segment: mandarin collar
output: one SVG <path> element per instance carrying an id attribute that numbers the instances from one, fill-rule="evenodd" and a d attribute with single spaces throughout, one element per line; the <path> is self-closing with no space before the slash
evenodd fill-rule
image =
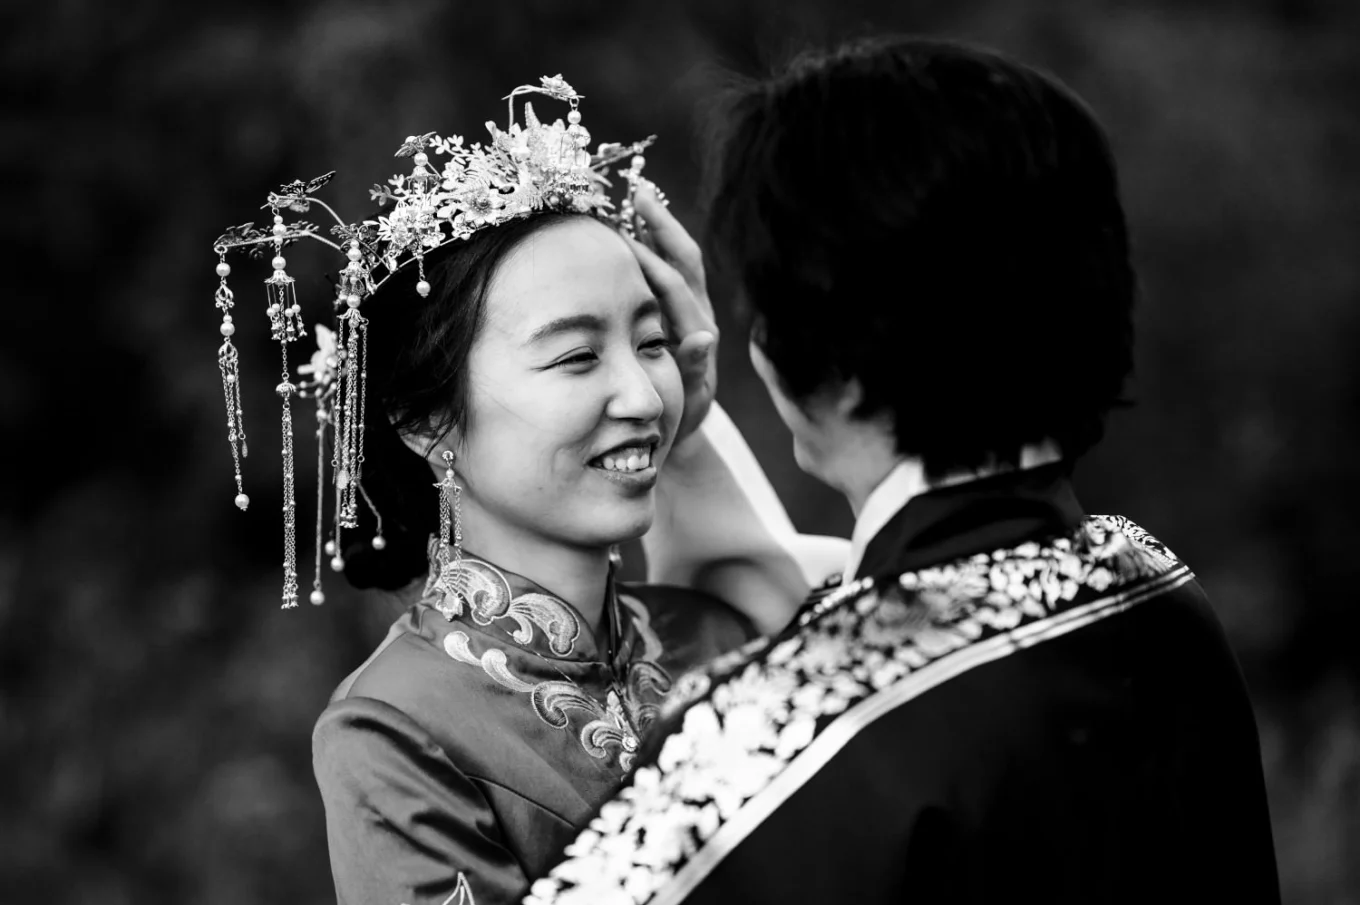
<path id="1" fill-rule="evenodd" d="M 853 577 L 857 578 L 911 570 L 933 563 L 1014 545 L 1041 534 L 1062 532 L 1076 526 L 1084 515 L 1070 480 L 1071 464 L 1062 461 L 1026 469 L 1008 471 L 919 493 L 906 501 L 868 541 Z"/>
<path id="2" fill-rule="evenodd" d="M 501 643 L 511 645 L 547 659 L 605 663 L 620 667 L 639 654 L 648 658 L 657 654 L 646 608 L 631 597 L 619 593 L 613 566 L 606 584 L 605 617 L 602 638 L 573 605 L 532 580 L 464 551 L 459 567 L 444 581 L 437 556 L 430 556 L 430 571 L 419 603 L 443 614 L 435 623 L 467 625 Z"/>

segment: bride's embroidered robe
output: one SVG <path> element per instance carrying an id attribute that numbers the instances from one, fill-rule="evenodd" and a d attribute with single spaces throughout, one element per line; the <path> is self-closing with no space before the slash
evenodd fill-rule
<path id="1" fill-rule="evenodd" d="M 1278 905 L 1279 895 L 1256 725 L 1238 666 L 1193 573 L 1164 547 L 1123 518 L 1082 515 L 1061 465 L 964 484 L 912 498 L 868 544 L 856 581 L 807 606 L 789 629 L 682 679 L 630 781 L 566 850 L 566 859 L 533 886 L 525 905 L 671 905 L 675 903 L 1065 903 L 1224 903 Z"/>
<path id="2" fill-rule="evenodd" d="M 396 622 L 379 649 L 339 687 L 314 729 L 314 770 L 324 801 L 333 874 L 340 905 L 495 905 L 518 900 L 529 883 L 619 785 L 671 684 L 671 677 L 741 644 L 752 634 L 738 615 L 713 598 L 677 588 L 612 586 L 606 604 L 607 629 L 598 638 L 574 608 L 530 581 L 467 557 L 461 578 L 473 604 L 450 620 L 434 607 L 447 591 L 433 574 L 423 599 Z"/>

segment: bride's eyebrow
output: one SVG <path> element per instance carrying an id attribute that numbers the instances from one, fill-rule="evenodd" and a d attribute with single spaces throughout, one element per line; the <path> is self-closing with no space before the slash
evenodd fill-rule
<path id="1" fill-rule="evenodd" d="M 663 314 L 660 304 L 655 298 L 649 298 L 639 304 L 638 308 L 634 311 L 634 323 L 652 316 L 658 316 Z"/>
<path id="2" fill-rule="evenodd" d="M 535 329 L 524 345 L 530 345 L 565 332 L 582 331 L 598 333 L 603 332 L 608 328 L 603 319 L 595 315 L 587 314 L 579 314 L 555 319 Z"/>
<path id="3" fill-rule="evenodd" d="M 608 328 L 604 319 L 592 314 L 580 314 L 555 319 L 544 324 L 534 330 L 523 345 L 531 345 L 564 333 L 577 331 L 597 333 L 604 333 Z M 635 323 L 648 317 L 662 315 L 660 303 L 654 298 L 649 298 L 640 303 L 634 313 L 633 318 Z"/>

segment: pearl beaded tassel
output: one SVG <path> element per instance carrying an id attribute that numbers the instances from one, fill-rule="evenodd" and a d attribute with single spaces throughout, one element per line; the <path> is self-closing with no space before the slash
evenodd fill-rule
<path id="1" fill-rule="evenodd" d="M 324 540 L 324 529 L 325 463 L 326 429 L 330 419 L 327 407 L 327 396 L 320 387 L 317 387 L 317 400 L 317 491 L 314 586 L 309 599 L 313 605 L 319 606 L 325 603 L 325 595 L 322 589 L 322 556 Z"/>
<path id="2" fill-rule="evenodd" d="M 298 587 L 296 561 L 296 510 L 291 397 L 296 391 L 296 387 L 288 380 L 287 347 L 284 343 L 282 359 L 283 380 L 276 389 L 282 399 L 281 425 L 283 470 L 283 487 L 284 539 L 285 555 L 284 564 L 284 585 L 282 595 L 282 608 L 290 608 L 298 606 Z"/>
<path id="3" fill-rule="evenodd" d="M 339 525 L 343 528 L 353 528 L 358 526 L 358 484 L 364 459 L 364 404 L 366 400 L 366 321 L 355 306 L 340 317 L 337 348 L 344 347 L 344 361 L 338 371 L 338 421 L 336 427 L 337 459 L 335 483 Z"/>
<path id="4" fill-rule="evenodd" d="M 231 340 L 236 328 L 230 311 L 234 304 L 234 295 L 225 281 L 232 269 L 225 259 L 225 249 L 219 249 L 220 261 L 215 270 L 221 280 L 215 296 L 215 307 L 223 311 L 223 320 L 219 331 L 225 341 L 219 350 L 219 369 L 222 376 L 227 419 L 228 435 L 234 466 L 234 477 L 237 490 L 235 505 L 244 512 L 249 506 L 249 497 L 244 493 L 240 459 L 248 455 L 240 392 L 239 367 L 239 355 Z"/>
<path id="5" fill-rule="evenodd" d="M 298 606 L 298 581 L 296 557 L 296 509 L 294 452 L 291 399 L 299 388 L 290 381 L 287 352 L 287 345 L 306 334 L 300 316 L 300 306 L 296 300 L 294 279 L 285 272 L 286 260 L 282 255 L 283 235 L 287 232 L 282 216 L 275 212 L 273 231 L 276 254 L 272 261 L 273 273 L 265 282 L 270 303 L 266 313 L 270 317 L 272 338 L 280 343 L 282 379 L 275 389 L 281 400 L 281 425 L 283 477 L 284 549 L 284 584 L 282 594 L 282 608 L 292 608 Z"/>

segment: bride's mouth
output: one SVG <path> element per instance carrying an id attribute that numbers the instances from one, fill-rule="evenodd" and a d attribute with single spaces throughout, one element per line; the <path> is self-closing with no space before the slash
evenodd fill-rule
<path id="1" fill-rule="evenodd" d="M 616 447 L 588 462 L 590 467 L 612 481 L 634 488 L 648 489 L 655 483 L 657 476 L 655 463 L 658 440 L 650 438 L 641 442 L 633 442 Z"/>
<path id="2" fill-rule="evenodd" d="M 635 473 L 652 468 L 653 449 L 650 445 L 634 446 L 620 448 L 598 457 L 590 462 L 592 466 L 608 471 L 622 473 Z"/>

